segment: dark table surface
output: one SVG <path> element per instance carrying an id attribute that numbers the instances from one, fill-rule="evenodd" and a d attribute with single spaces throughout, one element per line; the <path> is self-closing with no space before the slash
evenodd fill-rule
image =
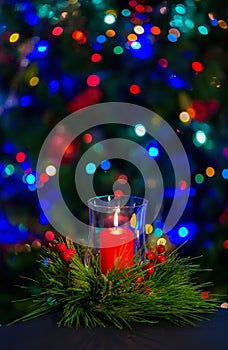
<path id="1" fill-rule="evenodd" d="M 3 326 L 0 330 L 0 350 L 71 350 L 152 350 L 224 350 L 228 349 L 228 309 L 219 309 L 216 313 L 210 316 L 210 320 L 201 322 L 196 327 L 188 326 L 176 326 L 166 322 L 162 322 L 157 325 L 137 325 L 131 330 L 127 329 L 119 330 L 112 326 L 104 328 L 87 329 L 81 328 L 77 330 L 64 327 L 58 328 L 55 321 L 55 315 L 48 315 L 26 322 L 22 322 L 9 326 Z"/>

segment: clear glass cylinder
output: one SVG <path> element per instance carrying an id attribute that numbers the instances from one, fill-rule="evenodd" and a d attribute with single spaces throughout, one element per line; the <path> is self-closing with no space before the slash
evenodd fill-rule
<path id="1" fill-rule="evenodd" d="M 88 248 L 85 257 L 85 264 L 87 265 L 91 263 L 91 254 L 99 256 L 101 271 L 105 274 L 114 267 L 117 267 L 120 271 L 125 267 L 132 266 L 134 263 L 134 255 L 145 245 L 145 220 L 148 201 L 144 198 L 133 196 L 121 196 L 115 197 L 111 195 L 90 198 L 88 202 L 89 212 L 89 223 L 90 225 L 88 241 Z"/>

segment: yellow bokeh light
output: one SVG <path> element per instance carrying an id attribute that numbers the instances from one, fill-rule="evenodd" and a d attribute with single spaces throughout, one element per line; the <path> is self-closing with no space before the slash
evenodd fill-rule
<path id="1" fill-rule="evenodd" d="M 208 16 L 210 20 L 213 20 L 215 18 L 213 13 L 211 12 L 207 14 L 209 15 Z"/>
<path id="2" fill-rule="evenodd" d="M 65 11 L 61 13 L 60 18 L 62 19 L 66 19 L 67 15 L 68 17 L 68 12 Z"/>
<path id="3" fill-rule="evenodd" d="M 109 14 L 111 14 L 116 17 L 117 17 L 117 14 L 115 10 L 111 9 L 109 10 L 108 10 L 104 13 Z"/>
<path id="4" fill-rule="evenodd" d="M 114 37 L 116 34 L 114 30 L 110 29 L 106 31 L 106 36 L 110 37 Z"/>
<path id="5" fill-rule="evenodd" d="M 182 112 L 179 114 L 179 118 L 181 122 L 185 123 L 189 123 L 191 119 L 190 115 L 188 115 L 190 114 L 186 112 Z"/>
<path id="6" fill-rule="evenodd" d="M 151 121 L 153 125 L 158 126 L 161 124 L 161 120 L 160 117 L 154 116 Z"/>
<path id="7" fill-rule="evenodd" d="M 143 34 L 144 32 L 144 28 L 142 26 L 138 25 L 137 24 L 134 28 L 134 32 L 137 34 Z"/>
<path id="8" fill-rule="evenodd" d="M 134 34 L 129 34 L 127 38 L 128 40 L 132 42 L 137 40 L 137 36 Z"/>
<path id="9" fill-rule="evenodd" d="M 157 242 L 157 245 L 166 245 L 167 242 L 165 238 L 161 237 L 163 238 L 159 238 Z"/>
<path id="10" fill-rule="evenodd" d="M 45 169 L 46 174 L 50 176 L 55 176 L 57 171 L 55 166 L 53 165 L 48 165 Z"/>
<path id="11" fill-rule="evenodd" d="M 150 224 L 146 224 L 145 227 L 146 233 L 147 235 L 152 233 L 153 231 L 153 226 Z"/>
<path id="12" fill-rule="evenodd" d="M 215 174 L 215 169 L 212 167 L 207 167 L 206 171 L 206 175 L 209 177 L 213 177 Z"/>
<path id="13" fill-rule="evenodd" d="M 19 33 L 14 33 L 10 35 L 9 40 L 10 43 L 14 43 L 17 42 L 20 36 Z"/>
<path id="14" fill-rule="evenodd" d="M 29 80 L 29 84 L 32 88 L 33 87 L 37 86 L 39 82 L 39 78 L 35 76 L 33 77 Z"/>

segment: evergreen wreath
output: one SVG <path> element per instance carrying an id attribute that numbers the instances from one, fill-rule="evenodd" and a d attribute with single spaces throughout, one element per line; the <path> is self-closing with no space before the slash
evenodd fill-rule
<path id="1" fill-rule="evenodd" d="M 200 320 L 207 319 L 206 315 L 215 312 L 218 305 L 217 297 L 209 294 L 205 299 L 204 289 L 210 286 L 211 282 L 197 284 L 195 277 L 201 270 L 200 265 L 195 263 L 195 259 L 188 257 L 180 257 L 176 249 L 165 256 L 165 247 L 161 245 L 156 246 L 156 253 L 148 250 L 142 263 L 139 253 L 134 257 L 134 265 L 120 269 L 116 266 L 104 276 L 101 271 L 98 257 L 91 253 L 91 263 L 88 267 L 83 264 L 83 252 L 80 246 L 74 244 L 70 240 L 61 238 L 59 241 L 55 240 L 42 248 L 40 257 L 38 273 L 36 279 L 29 279 L 29 285 L 20 287 L 29 289 L 30 297 L 19 301 L 29 301 L 26 314 L 16 321 L 25 321 L 45 314 L 56 308 L 60 310 L 61 315 L 57 325 L 61 326 L 78 327 L 82 326 L 89 327 L 99 326 L 104 327 L 108 324 L 113 324 L 120 329 L 125 326 L 130 327 L 135 323 L 156 323 L 162 319 L 168 320 L 180 325 L 189 324 L 193 325 Z"/>

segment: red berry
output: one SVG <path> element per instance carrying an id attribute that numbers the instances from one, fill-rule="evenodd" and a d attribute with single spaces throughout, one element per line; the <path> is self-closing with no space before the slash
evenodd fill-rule
<path id="1" fill-rule="evenodd" d="M 55 247 L 56 251 L 61 253 L 62 252 L 66 251 L 67 247 L 66 249 L 66 246 L 64 242 L 58 242 Z"/>
<path id="2" fill-rule="evenodd" d="M 159 254 L 166 252 L 165 251 L 165 246 L 161 244 L 157 246 L 156 249 Z"/>
<path id="3" fill-rule="evenodd" d="M 76 253 L 76 251 L 72 248 L 68 248 L 67 250 L 66 248 L 66 253 L 72 258 Z"/>
<path id="4" fill-rule="evenodd" d="M 208 299 L 209 295 L 210 294 L 206 291 L 202 291 L 204 292 L 201 292 L 201 298 L 204 299 Z"/>
<path id="5" fill-rule="evenodd" d="M 158 263 L 162 263 L 166 261 L 166 256 L 164 255 L 158 255 L 157 257 L 157 261 Z"/>
<path id="6" fill-rule="evenodd" d="M 138 276 L 134 279 L 134 283 L 139 284 L 137 283 L 142 283 L 143 281 L 143 277 L 142 276 Z"/>
<path id="7" fill-rule="evenodd" d="M 144 289 L 144 292 L 147 294 L 151 294 L 151 287 L 150 286 L 146 286 Z"/>
<path id="8" fill-rule="evenodd" d="M 150 260 L 151 262 L 155 257 L 155 256 L 154 252 L 150 251 L 147 251 L 146 254 L 146 259 Z"/>
<path id="9" fill-rule="evenodd" d="M 61 255 L 62 259 L 66 262 L 68 262 L 72 259 L 69 254 L 65 253 L 67 252 L 65 250 Z"/>
<path id="10" fill-rule="evenodd" d="M 62 259 L 67 262 L 70 262 L 73 257 L 76 253 L 74 249 L 73 248 L 69 248 L 65 250 L 61 255 Z"/>
<path id="11" fill-rule="evenodd" d="M 155 269 L 152 263 L 149 263 L 145 265 L 145 268 L 148 274 L 151 275 L 154 273 Z"/>

